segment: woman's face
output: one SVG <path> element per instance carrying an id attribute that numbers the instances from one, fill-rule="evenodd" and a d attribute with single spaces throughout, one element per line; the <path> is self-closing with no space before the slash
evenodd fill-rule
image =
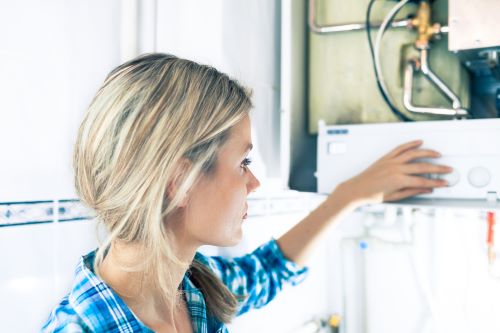
<path id="1" fill-rule="evenodd" d="M 250 170 L 248 166 L 249 162 L 247 156 L 252 147 L 250 119 L 246 115 L 231 131 L 228 139 L 219 151 L 213 172 L 205 176 L 190 190 L 185 210 L 184 231 L 189 238 L 199 245 L 231 246 L 238 243 L 242 237 L 242 223 L 245 219 L 248 207 L 247 202 L 247 195 L 258 187 L 260 183 Z"/>

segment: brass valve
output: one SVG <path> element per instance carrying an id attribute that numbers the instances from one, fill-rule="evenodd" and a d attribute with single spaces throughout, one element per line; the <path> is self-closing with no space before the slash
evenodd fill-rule
<path id="1" fill-rule="evenodd" d="M 429 49 L 429 42 L 431 38 L 439 34 L 441 27 L 439 23 L 432 24 L 431 19 L 431 8 L 429 2 L 426 0 L 422 0 L 424 1 L 420 1 L 419 6 L 416 17 L 412 19 L 410 23 L 412 27 L 417 29 L 418 35 L 415 45 L 417 49 Z"/>

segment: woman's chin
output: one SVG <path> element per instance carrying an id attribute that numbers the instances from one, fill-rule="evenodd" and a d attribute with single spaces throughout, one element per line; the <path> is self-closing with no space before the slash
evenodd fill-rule
<path id="1" fill-rule="evenodd" d="M 215 246 L 224 247 L 232 247 L 237 245 L 241 242 L 243 237 L 243 233 L 241 228 L 238 229 L 233 236 L 222 241 L 215 245 Z"/>

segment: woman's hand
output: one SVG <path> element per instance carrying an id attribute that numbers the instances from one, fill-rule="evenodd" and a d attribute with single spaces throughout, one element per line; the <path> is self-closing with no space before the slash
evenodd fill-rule
<path id="1" fill-rule="evenodd" d="M 431 193 L 433 188 L 444 187 L 448 185 L 445 180 L 433 179 L 428 179 L 418 175 L 429 174 L 444 174 L 452 172 L 452 168 L 425 162 L 419 162 L 414 160 L 426 158 L 436 158 L 441 156 L 438 152 L 426 149 L 419 149 L 423 142 L 421 140 L 417 140 L 400 145 L 377 161 L 360 174 L 339 185 L 336 190 L 340 191 L 354 203 L 358 205 L 373 203 L 379 203 L 385 201 L 395 201 L 420 194 Z"/>
<path id="2" fill-rule="evenodd" d="M 338 185 L 328 198 L 299 223 L 278 239 L 278 244 L 286 257 L 300 265 L 305 265 L 314 245 L 319 240 L 321 236 L 326 234 L 324 231 L 358 206 L 364 204 L 398 200 L 419 194 L 432 192 L 432 188 L 448 186 L 445 180 L 431 180 L 418 175 L 425 174 L 443 174 L 451 172 L 451 168 L 417 160 L 441 157 L 439 153 L 433 150 L 421 149 L 422 141 L 418 140 L 404 144 L 396 148 L 381 158 L 360 174 Z"/>

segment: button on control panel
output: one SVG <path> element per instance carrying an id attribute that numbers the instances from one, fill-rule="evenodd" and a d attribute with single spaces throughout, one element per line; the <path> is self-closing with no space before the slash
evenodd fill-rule
<path id="1" fill-rule="evenodd" d="M 440 179 L 445 180 L 448 182 L 448 186 L 451 187 L 456 185 L 460 180 L 460 174 L 458 170 L 454 169 L 451 173 L 447 174 L 431 174 L 427 175 L 427 178 L 432 179 Z"/>
<path id="2" fill-rule="evenodd" d="M 477 188 L 481 188 L 489 184 L 491 179 L 491 175 L 488 169 L 484 167 L 480 166 L 471 169 L 468 174 L 468 180 L 471 185 Z"/>
<path id="3" fill-rule="evenodd" d="M 460 180 L 460 174 L 458 170 L 454 169 L 451 173 L 447 174 L 442 174 L 440 178 L 447 181 L 449 187 L 455 186 Z"/>

